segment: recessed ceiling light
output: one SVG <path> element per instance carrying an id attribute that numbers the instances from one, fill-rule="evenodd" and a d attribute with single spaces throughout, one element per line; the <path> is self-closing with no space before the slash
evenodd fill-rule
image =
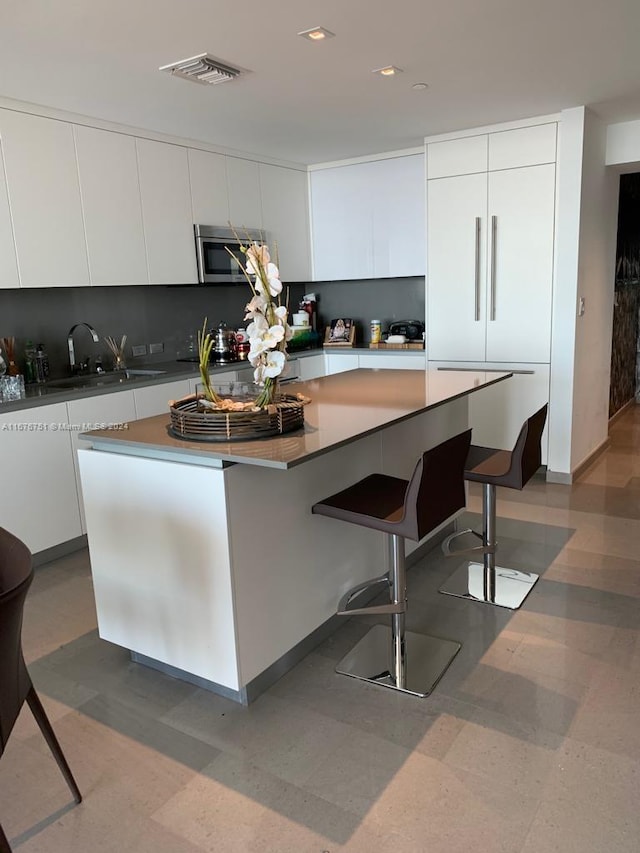
<path id="1" fill-rule="evenodd" d="M 393 76 L 404 71 L 400 68 L 392 65 L 372 70 L 372 73 L 376 73 L 386 77 Z"/>
<path id="2" fill-rule="evenodd" d="M 417 90 L 425 90 L 429 88 L 428 84 L 421 82 L 419 82 L 412 85 L 412 89 Z"/>
<path id="3" fill-rule="evenodd" d="M 333 37 L 336 35 L 323 27 L 314 27 L 314 28 L 304 31 L 298 33 L 298 35 L 313 41 L 321 41 Z"/>

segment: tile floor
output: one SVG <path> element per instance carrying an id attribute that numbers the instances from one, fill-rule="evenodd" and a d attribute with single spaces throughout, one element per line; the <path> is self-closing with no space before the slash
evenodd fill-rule
<path id="1" fill-rule="evenodd" d="M 639 853 L 640 837 L 640 407 L 633 408 L 611 428 L 611 447 L 573 487 L 549 485 L 536 477 L 522 493 L 501 491 L 498 506 L 501 562 L 543 574 L 521 611 L 511 612 L 437 595 L 437 587 L 456 565 L 435 551 L 409 572 L 409 628 L 462 640 L 464 647 L 432 696 L 423 701 L 335 675 L 334 664 L 367 629 L 371 620 L 353 618 L 248 709 L 130 662 L 126 652 L 97 638 L 88 556 L 85 551 L 38 569 L 25 611 L 24 648 L 31 673 L 86 799 L 76 807 L 27 710 L 23 711 L 0 763 L 0 817 L 14 849 L 23 853 L 186 853 L 205 850 L 220 853 L 422 853 L 548 853 Z M 478 522 L 479 490 L 472 490 L 469 520 Z"/>

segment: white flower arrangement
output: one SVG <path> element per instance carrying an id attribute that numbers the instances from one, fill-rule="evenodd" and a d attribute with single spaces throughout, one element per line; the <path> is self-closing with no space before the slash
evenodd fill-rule
<path id="1" fill-rule="evenodd" d="M 241 252 L 245 257 L 245 265 L 231 250 L 227 250 L 237 262 L 252 290 L 252 298 L 246 306 L 245 321 L 250 320 L 247 330 L 250 346 L 248 358 L 254 369 L 254 381 L 263 389 L 251 406 L 259 409 L 267 406 L 274 401 L 279 377 L 285 366 L 287 355 L 287 344 L 293 333 L 287 322 L 288 308 L 281 300 L 283 287 L 277 265 L 272 262 L 268 246 L 264 243 L 250 242 L 245 245 L 236 233 Z M 211 384 L 208 372 L 208 361 L 212 345 L 211 337 L 205 334 L 206 320 L 202 332 L 198 335 L 200 359 L 200 370 L 207 397 L 218 409 L 223 401 L 217 396 Z"/>

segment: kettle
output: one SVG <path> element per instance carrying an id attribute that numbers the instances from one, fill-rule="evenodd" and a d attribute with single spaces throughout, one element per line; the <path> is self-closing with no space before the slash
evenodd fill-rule
<path id="1" fill-rule="evenodd" d="M 210 332 L 215 341 L 211 353 L 211 360 L 223 364 L 238 361 L 238 349 L 237 340 L 235 332 L 227 327 L 226 323 L 221 322 L 218 327 Z"/>

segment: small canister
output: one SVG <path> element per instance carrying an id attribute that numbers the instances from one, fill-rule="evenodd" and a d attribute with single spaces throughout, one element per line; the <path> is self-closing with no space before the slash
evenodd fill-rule
<path id="1" fill-rule="evenodd" d="M 371 343 L 378 343 L 381 341 L 382 329 L 382 324 L 380 320 L 371 320 L 370 327 L 371 339 Z"/>

